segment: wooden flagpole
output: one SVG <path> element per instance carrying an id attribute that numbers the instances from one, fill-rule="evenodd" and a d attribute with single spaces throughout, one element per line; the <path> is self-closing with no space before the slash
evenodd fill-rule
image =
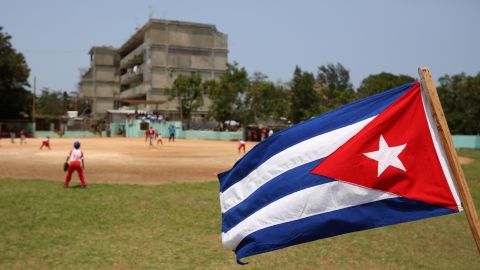
<path id="1" fill-rule="evenodd" d="M 429 69 L 425 67 L 420 67 L 418 71 L 429 101 L 433 117 L 436 123 L 440 138 L 453 174 L 454 180 L 458 189 L 462 204 L 466 214 L 468 222 L 479 252 L 480 254 L 480 225 L 475 207 L 462 169 L 461 168 L 458 158 L 451 136 L 443 110 L 440 102 L 438 94 Z"/>

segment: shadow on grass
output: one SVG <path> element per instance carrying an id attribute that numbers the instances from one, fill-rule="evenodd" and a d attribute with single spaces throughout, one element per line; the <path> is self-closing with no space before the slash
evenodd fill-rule
<path id="1" fill-rule="evenodd" d="M 67 188 L 68 189 L 82 189 L 82 188 L 81 184 L 76 184 L 78 185 L 72 185 Z M 86 189 L 90 188 L 88 187 L 84 188 Z"/>

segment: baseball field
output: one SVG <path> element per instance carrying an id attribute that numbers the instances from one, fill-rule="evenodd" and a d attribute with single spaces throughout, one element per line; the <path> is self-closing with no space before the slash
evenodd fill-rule
<path id="1" fill-rule="evenodd" d="M 215 181 L 217 173 L 227 170 L 243 155 L 237 152 L 238 142 L 224 141 L 192 140 L 184 140 L 178 139 L 173 142 L 168 142 L 168 138 L 163 138 L 163 144 L 151 146 L 141 138 L 95 138 L 73 139 L 50 139 L 51 151 L 44 147 L 40 151 L 41 139 L 27 139 L 27 144 L 20 145 L 18 137 L 14 145 L 7 139 L 2 139 L 0 149 L 0 163 L 2 167 L 0 171 L 0 178 L 6 177 L 30 179 L 35 178 L 63 182 L 65 175 L 61 167 L 76 140 L 81 141 L 81 148 L 85 156 L 85 175 L 88 183 L 103 183 L 151 185 L 181 182 L 196 182 Z M 254 146 L 254 143 L 247 142 L 247 150 Z M 77 179 L 75 174 L 72 183 Z"/>
<path id="2" fill-rule="evenodd" d="M 176 140 L 173 144 L 164 139 L 164 145 L 151 147 L 142 139 L 108 138 L 80 139 L 85 156 L 85 171 L 88 189 L 80 189 L 77 174 L 73 176 L 70 189 L 65 190 L 62 183 L 65 175 L 62 165 L 75 139 L 51 139 L 51 149 L 40 150 L 41 139 L 29 139 L 26 145 L 12 144 L 6 139 L 2 139 L 0 149 L 0 269 L 243 269 L 479 269 L 480 258 L 463 213 L 428 219 L 334 237 L 296 246 L 246 259 L 250 264 L 246 266 L 237 266 L 233 253 L 222 247 L 220 237 L 221 225 L 216 174 L 230 168 L 242 155 L 237 152 L 237 142 L 228 142 L 193 140 Z M 480 204 L 480 151 L 461 150 L 464 170 L 478 211 Z M 253 148 L 253 144 L 247 142 L 247 150 Z"/>

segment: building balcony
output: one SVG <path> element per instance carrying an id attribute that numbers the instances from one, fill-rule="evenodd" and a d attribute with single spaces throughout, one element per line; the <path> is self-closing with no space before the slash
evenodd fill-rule
<path id="1" fill-rule="evenodd" d="M 140 96 L 145 96 L 147 92 L 147 90 L 144 84 L 142 83 L 140 84 L 135 86 L 122 91 L 121 91 L 119 96 L 121 99 L 132 98 L 136 98 Z"/>
<path id="2" fill-rule="evenodd" d="M 144 55 L 146 46 L 145 44 L 142 44 L 136 48 L 123 58 L 120 61 L 120 68 L 130 68 L 134 66 L 135 64 L 143 62 Z"/>
<path id="3" fill-rule="evenodd" d="M 128 69 L 128 70 L 125 74 L 121 75 L 120 80 L 120 84 L 122 85 L 126 85 L 139 81 L 143 81 L 143 75 L 144 65 L 137 65 L 132 68 L 133 69 Z"/>

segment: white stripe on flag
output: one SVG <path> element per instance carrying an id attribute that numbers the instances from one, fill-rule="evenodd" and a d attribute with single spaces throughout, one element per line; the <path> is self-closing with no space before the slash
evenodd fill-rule
<path id="1" fill-rule="evenodd" d="M 432 139 L 435 150 L 442 168 L 444 174 L 450 189 L 453 197 L 457 205 L 459 211 L 463 211 L 463 209 L 459 196 L 455 182 L 453 180 L 453 175 L 450 169 L 449 163 L 444 150 L 441 144 L 440 139 L 437 128 L 432 128 L 437 126 L 436 125 L 432 115 L 429 103 L 428 103 L 425 91 L 422 84 L 422 92 L 421 90 L 422 97 L 422 101 L 428 125 Z"/>
<path id="2" fill-rule="evenodd" d="M 329 155 L 355 135 L 365 126 L 377 116 L 360 121 L 351 125 L 340 128 L 317 136 L 301 142 L 290 147 L 278 153 L 270 158 L 254 170 L 248 175 L 240 181 L 236 183 L 220 194 L 220 199 L 222 214 L 241 202 L 249 196 L 257 189 L 277 176 L 287 171 L 315 160 L 323 158 Z"/>
<path id="3" fill-rule="evenodd" d="M 248 235 L 252 233 L 268 227 L 312 216 L 372 202 L 399 197 L 396 195 L 378 191 L 339 181 L 336 181 L 312 187 L 293 193 L 282 198 L 261 209 L 250 216 L 225 233 L 222 233 L 222 241 L 223 245 L 231 250 L 235 250 L 239 243 Z"/>

